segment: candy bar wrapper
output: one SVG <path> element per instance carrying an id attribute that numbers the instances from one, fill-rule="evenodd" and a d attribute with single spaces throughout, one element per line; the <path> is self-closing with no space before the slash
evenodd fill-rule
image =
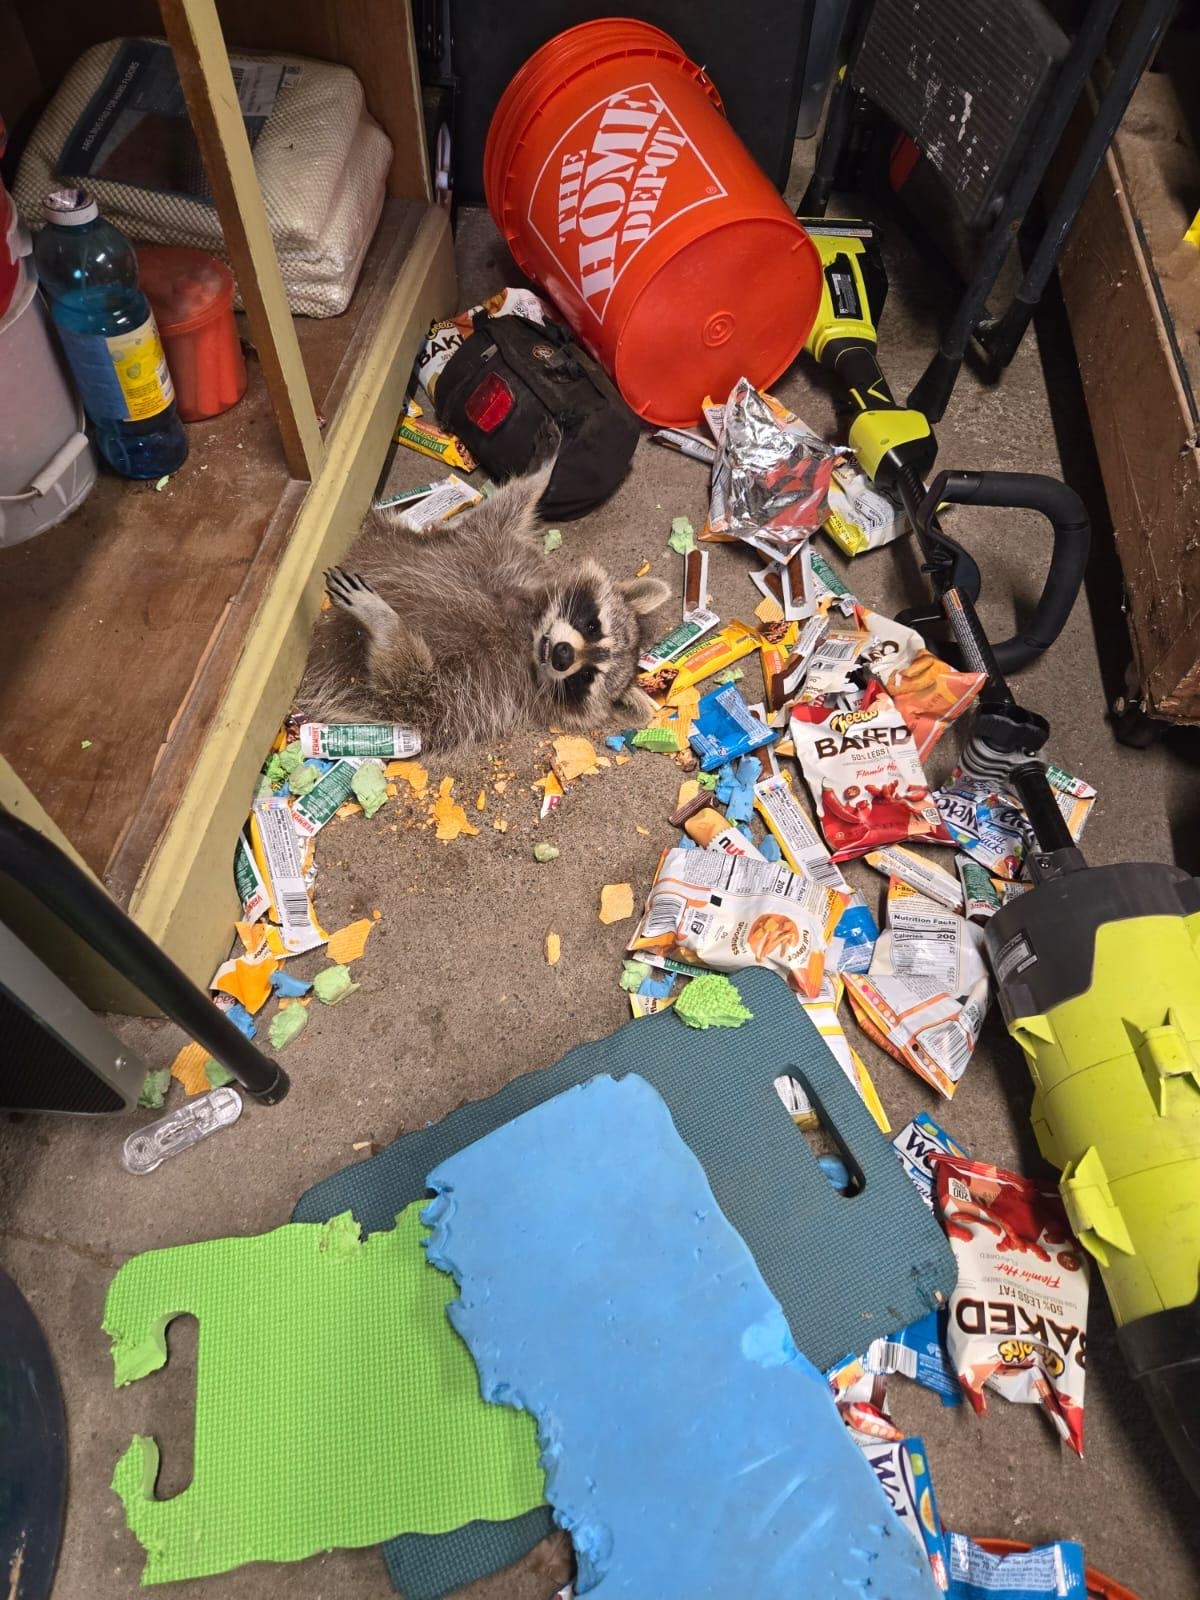
<path id="1" fill-rule="evenodd" d="M 827 616 L 819 614 L 807 619 L 804 623 L 787 622 L 764 624 L 760 630 L 761 667 L 767 706 L 772 711 L 779 710 L 800 692 L 814 656 L 828 634 L 829 624 Z"/>
<path id="2" fill-rule="evenodd" d="M 945 1538 L 935 1498 L 924 1443 L 919 1437 L 902 1438 L 890 1423 L 868 1406 L 843 1407 L 843 1417 L 851 1436 L 873 1470 L 897 1519 L 928 1560 L 936 1588 L 945 1594 L 949 1586 L 945 1548 Z"/>
<path id="3" fill-rule="evenodd" d="M 249 842 L 243 832 L 239 837 L 235 847 L 234 868 L 235 883 L 242 906 L 242 921 L 251 924 L 257 922 L 267 911 L 270 905 L 270 894 Z"/>
<path id="4" fill-rule="evenodd" d="M 467 508 L 480 503 L 484 497 L 480 492 L 451 473 L 427 495 L 397 515 L 396 520 L 413 532 L 424 533 L 436 523 L 447 520 Z"/>
<path id="5" fill-rule="evenodd" d="M 325 943 L 329 937 L 318 923 L 306 884 L 300 847 L 288 802 L 281 798 L 255 799 L 251 815 L 251 836 L 254 855 L 271 895 L 271 918 L 281 926 L 283 952 L 289 955 L 299 954 Z"/>
<path id="6" fill-rule="evenodd" d="M 835 1000 L 822 997 L 814 1000 L 802 998 L 800 1003 L 882 1132 L 887 1133 L 890 1129 L 883 1106 L 865 1065 L 848 1042 L 840 1021 Z M 820 1119 L 799 1082 L 785 1073 L 775 1080 L 775 1091 L 800 1129 L 816 1129 Z"/>
<path id="7" fill-rule="evenodd" d="M 932 1210 L 934 1206 L 934 1162 L 940 1155 L 952 1155 L 968 1159 L 969 1152 L 950 1136 L 929 1114 L 921 1111 L 891 1141 L 906 1174 L 914 1184 L 927 1207 Z"/>
<path id="8" fill-rule="evenodd" d="M 879 548 L 899 537 L 907 529 L 904 510 L 875 486 L 867 475 L 852 464 L 835 465 L 828 496 L 828 514 L 822 530 L 847 555 L 853 557 L 867 550 Z"/>
<path id="9" fill-rule="evenodd" d="M 639 659 L 639 668 L 642 673 L 655 674 L 665 665 L 688 651 L 720 624 L 716 613 L 701 608 L 688 613 L 680 624 L 661 639 L 649 646 Z"/>
<path id="10" fill-rule="evenodd" d="M 987 1551 L 963 1534 L 948 1532 L 945 1538 L 950 1600 L 1085 1600 L 1093 1592 L 1088 1588 L 1083 1547 L 1076 1542 L 1064 1541 L 999 1556 Z"/>
<path id="11" fill-rule="evenodd" d="M 415 730 L 399 725 L 357 723 L 345 724 L 302 723 L 298 736 L 302 755 L 307 758 L 330 759 L 349 757 L 382 757 L 386 759 L 411 759 L 421 752 L 421 739 Z"/>
<path id="12" fill-rule="evenodd" d="M 843 894 L 848 904 L 852 897 L 850 885 L 831 858 L 815 826 L 795 797 L 786 779 L 777 773 L 755 785 L 755 808 L 778 843 L 784 860 L 793 872 L 803 875 L 822 886 Z"/>
<path id="13" fill-rule="evenodd" d="M 642 672 L 637 681 L 639 686 L 654 699 L 661 701 L 696 685 L 740 660 L 758 647 L 759 637 L 757 631 L 735 619 L 709 638 L 698 637 L 667 662 L 651 670 Z"/>
<path id="14" fill-rule="evenodd" d="M 958 854 L 955 862 L 963 899 L 964 913 L 970 921 L 981 924 L 989 920 L 1002 906 L 1003 902 L 1000 892 L 984 867 L 964 854 Z"/>
<path id="15" fill-rule="evenodd" d="M 844 904 L 844 897 L 794 874 L 780 863 L 768 863 L 719 851 L 675 848 L 664 850 L 640 923 L 628 947 L 629 954 L 655 953 L 725 973 L 758 964 L 782 975 L 800 993 L 816 999 L 824 977 L 826 944 Z"/>
<path id="16" fill-rule="evenodd" d="M 466 472 L 474 471 L 477 463 L 464 444 L 456 437 L 424 419 L 422 408 L 414 400 L 408 399 L 394 436 L 396 442 L 425 455 Z"/>
<path id="17" fill-rule="evenodd" d="M 821 700 L 793 705 L 790 725 L 794 746 L 835 863 L 904 839 L 950 844 L 952 836 L 939 815 L 914 748 L 912 733 L 877 680 L 871 680 L 856 710 L 843 711 Z"/>
<path id="18" fill-rule="evenodd" d="M 986 1414 L 985 1387 L 1017 1403 L 1041 1404 L 1061 1438 L 1081 1456 L 1089 1278 L 1085 1252 L 1072 1235 L 1057 1187 L 982 1163 L 945 1155 L 934 1162 L 937 1209 L 958 1264 L 958 1278 L 949 1305 L 948 1350 L 968 1399 L 978 1414 Z"/>
<path id="19" fill-rule="evenodd" d="M 961 915 L 964 907 L 964 891 L 953 876 L 932 862 L 928 862 L 902 846 L 892 846 L 881 850 L 868 852 L 866 858 L 868 864 L 889 877 L 897 879 L 913 890 Z"/>
<path id="20" fill-rule="evenodd" d="M 752 859 L 761 861 L 765 859 L 753 841 L 737 827 L 729 823 L 720 811 L 711 806 L 705 806 L 686 819 L 683 824 L 686 834 L 704 849 L 719 849 L 730 855 L 746 856 Z"/>
<path id="21" fill-rule="evenodd" d="M 703 771 L 711 772 L 773 741 L 776 736 L 773 730 L 753 715 L 735 685 L 728 685 L 704 696 L 699 702 L 698 712 L 689 735 L 689 742 L 699 759 Z"/>
<path id="22" fill-rule="evenodd" d="M 1032 830 L 1023 807 L 1016 795 L 997 789 L 993 781 L 971 777 L 956 767 L 948 784 L 933 795 L 942 819 L 961 849 L 995 878 L 1016 879 L 1034 842 Z M 1047 779 L 1074 841 L 1078 843 L 1097 796 L 1092 786 L 1050 763 L 1046 770 Z"/>
<path id="23" fill-rule="evenodd" d="M 820 442 L 772 397 L 760 395 L 744 377 L 736 383 L 727 400 L 713 468 L 708 526 L 713 532 L 741 538 L 752 535 L 774 547 L 777 558 L 787 559 L 826 519 L 829 487 L 835 463 L 843 458 L 840 452 Z"/>
<path id="24" fill-rule="evenodd" d="M 977 1043 L 989 1001 L 989 981 L 983 954 L 983 935 L 978 927 L 893 880 L 888 896 L 888 927 L 879 939 L 868 975 L 845 974 L 845 983 L 856 1018 L 869 1037 L 949 1099 L 953 1096 Z"/>

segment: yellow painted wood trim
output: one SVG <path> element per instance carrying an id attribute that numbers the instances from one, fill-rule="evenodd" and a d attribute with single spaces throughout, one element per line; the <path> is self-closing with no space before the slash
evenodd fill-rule
<path id="1" fill-rule="evenodd" d="M 96 881 L 100 881 L 69 840 L 7 760 L 0 754 L 0 806 L 48 838 L 67 854 L 72 861 Z"/>
<path id="2" fill-rule="evenodd" d="M 196 134 L 277 423 L 290 474 L 297 479 L 315 479 L 321 463 L 323 446 L 312 394 L 283 285 L 270 228 L 234 86 L 227 50 L 214 0 L 159 0 L 166 35 L 173 51 L 192 125 Z"/>
<path id="3" fill-rule="evenodd" d="M 433 207 L 424 214 L 369 344 L 329 430 L 324 462 L 303 503 L 277 574 L 248 627 L 245 645 L 213 727 L 197 752 L 193 773 L 174 818 L 130 898 L 130 914 L 197 981 L 205 983 L 227 950 L 238 908 L 232 882 L 232 853 L 238 831 L 248 813 L 258 772 L 302 673 L 320 600 L 323 569 L 341 557 L 356 532 L 371 497 L 403 399 L 416 351 L 431 321 L 454 310 L 456 289 L 452 245 L 446 213 Z"/>

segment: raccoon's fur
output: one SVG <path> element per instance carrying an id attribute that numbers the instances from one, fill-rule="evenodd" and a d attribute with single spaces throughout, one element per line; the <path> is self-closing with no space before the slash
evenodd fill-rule
<path id="1" fill-rule="evenodd" d="M 511 481 L 482 504 L 423 536 L 384 513 L 372 513 L 342 567 L 326 575 L 332 607 L 321 615 L 297 703 L 305 717 L 315 721 L 399 723 L 416 729 L 430 754 L 495 739 L 523 727 L 598 727 L 610 721 L 619 705 L 625 722 L 642 720 L 654 706 L 636 685 L 637 661 L 650 633 L 643 620 L 669 597 L 667 585 L 652 577 L 618 583 L 590 559 L 568 566 L 564 555 L 546 559 L 534 511 L 550 475 L 548 469 Z"/>

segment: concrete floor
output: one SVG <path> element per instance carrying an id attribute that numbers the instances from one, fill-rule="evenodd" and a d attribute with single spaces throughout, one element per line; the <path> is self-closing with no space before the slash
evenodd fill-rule
<path id="1" fill-rule="evenodd" d="M 453 767 L 458 796 L 469 803 L 499 768 L 516 773 L 502 798 L 490 791 L 479 835 L 443 845 L 408 823 L 424 814 L 399 801 L 374 819 L 332 824 L 320 837 L 317 905 L 328 927 L 380 909 L 383 918 L 355 972 L 362 990 L 335 1012 L 314 1007 L 307 1030 L 285 1055 L 293 1092 L 274 1110 L 248 1105 L 238 1125 L 144 1179 L 124 1174 L 117 1146 L 132 1124 L 23 1118 L 0 1123 L 0 1258 L 35 1305 L 57 1357 L 69 1411 L 72 1484 L 56 1600 L 111 1600 L 134 1593 L 142 1560 L 108 1485 L 114 1463 L 133 1431 L 154 1432 L 163 1443 L 162 1494 L 174 1494 L 188 1482 L 193 1326 L 176 1324 L 168 1369 L 117 1394 L 100 1320 L 112 1271 L 139 1250 L 281 1225 L 302 1189 L 353 1160 L 356 1141 L 385 1142 L 628 1020 L 616 979 L 628 926 L 601 926 L 596 917 L 599 885 L 629 879 L 640 896 L 651 880 L 680 775 L 669 759 L 647 755 L 577 785 L 546 825 L 528 784 L 545 770 L 542 739 L 531 734 Z M 1061 1449 L 1037 1410 L 994 1401 L 988 1418 L 943 1409 L 929 1393 L 897 1378 L 890 1392 L 898 1422 L 924 1437 L 946 1525 L 981 1536 L 1081 1539 L 1091 1562 L 1150 1600 L 1177 1600 L 1200 1582 L 1196 1511 L 1122 1368 L 1102 1288 L 1092 1296 L 1084 1462 Z M 1081 602 L 1056 650 L 1020 680 L 1021 693 L 1052 720 L 1057 761 L 1100 786 L 1085 845 L 1094 861 L 1173 858 L 1173 831 L 1184 827 L 1193 758 L 1185 740 L 1138 754 L 1115 746 L 1105 726 L 1100 650 L 1091 610 Z M 1087 436 L 1062 350 L 1048 362 L 1053 411 L 1037 346 L 1029 339 L 998 389 L 964 378 L 940 435 L 943 465 L 1059 472 L 1059 437 L 1074 476 L 1087 475 Z M 925 1106 L 979 1157 L 1030 1172 L 1039 1168 L 1027 1121 L 1029 1086 L 1020 1058 L 994 1018 L 952 1106 L 858 1037 L 894 1126 Z M 701 467 L 642 441 L 627 482 L 605 507 L 565 530 L 561 564 L 587 552 L 627 576 L 645 559 L 676 588 L 680 563 L 664 546 L 672 516 L 704 517 L 707 475 Z M 377 1551 L 340 1551 L 287 1568 L 260 1566 L 172 1590 L 179 1597 L 383 1600 L 391 1592 Z M 977 512 L 956 520 L 985 571 L 985 617 L 998 637 L 1009 631 L 1013 595 L 1030 596 L 1046 552 L 1036 518 Z M 907 258 L 892 262 L 896 280 L 885 323 L 885 366 L 903 393 L 931 348 L 931 316 L 940 294 Z M 922 594 L 910 550 L 902 548 L 854 564 L 853 587 L 882 611 Z M 561 1547 L 471 1588 L 473 1600 L 543 1600 L 566 1573 Z M 464 302 L 511 271 L 485 217 L 466 215 L 461 238 Z M 721 546 L 710 563 L 714 604 L 724 618 L 751 615 L 750 553 Z M 831 397 L 803 365 L 777 389 L 818 430 L 837 427 Z M 154 1065 L 168 1064 L 182 1040 L 164 1023 L 121 1022 L 118 1031 Z M 1100 596 L 1096 609 L 1104 651 L 1120 654 L 1120 630 Z M 422 482 L 430 464 L 402 453 L 392 481 Z M 562 963 L 548 969 L 541 948 L 548 928 L 562 935 Z M 550 839 L 562 853 L 551 865 L 532 863 L 534 840 Z M 863 869 L 851 872 L 877 898 L 882 881 Z"/>

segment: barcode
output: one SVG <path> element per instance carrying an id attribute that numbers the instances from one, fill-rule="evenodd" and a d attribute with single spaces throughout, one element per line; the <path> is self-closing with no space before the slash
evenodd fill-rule
<path id="1" fill-rule="evenodd" d="M 889 1374 L 897 1372 L 911 1380 L 917 1377 L 917 1352 L 909 1346 L 894 1343 L 886 1339 L 873 1340 L 868 1351 L 868 1367 L 872 1372 Z"/>
<path id="2" fill-rule="evenodd" d="M 858 653 L 863 642 L 858 636 L 839 638 L 827 637 L 820 646 L 814 658 L 813 665 L 825 662 L 840 662 L 850 659 Z"/>
<path id="3" fill-rule="evenodd" d="M 818 856 L 815 852 L 810 856 L 799 858 L 805 873 L 811 880 L 824 888 L 840 891 L 845 887 L 845 879 L 831 860 L 823 854 Z"/>
<path id="4" fill-rule="evenodd" d="M 281 913 L 285 924 L 304 925 L 308 922 L 308 903 L 306 894 L 300 891 L 282 891 L 281 896 Z"/>
<path id="5" fill-rule="evenodd" d="M 653 896 L 643 927 L 642 936 L 646 938 L 660 937 L 677 929 L 686 906 L 686 899 L 680 895 L 661 893 Z"/>
<path id="6" fill-rule="evenodd" d="M 926 1050 L 940 1068 L 955 1082 L 960 1078 L 970 1059 L 973 1043 L 956 1020 L 950 1019 L 925 1032 L 922 1042 Z"/>

